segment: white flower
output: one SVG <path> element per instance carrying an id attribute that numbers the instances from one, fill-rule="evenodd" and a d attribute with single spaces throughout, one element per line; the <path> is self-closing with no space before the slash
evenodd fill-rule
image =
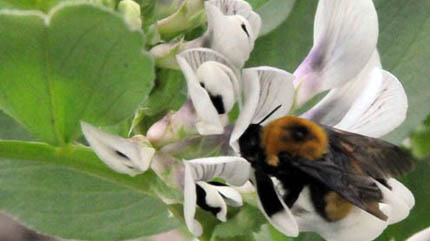
<path id="1" fill-rule="evenodd" d="M 240 0 L 210 0 L 205 3 L 206 13 L 208 21 L 208 31 L 204 37 L 209 43 L 209 48 L 213 49 L 225 56 L 237 67 L 240 68 L 244 65 L 254 47 L 254 43 L 258 36 L 261 26 L 261 19 L 258 14 L 252 11 L 251 6 L 246 1 Z"/>
<path id="2" fill-rule="evenodd" d="M 186 137 L 196 133 L 194 126 L 197 120 L 195 116 L 193 107 L 191 102 L 187 101 L 177 112 L 169 113 L 160 120 L 153 124 L 148 130 L 146 134 L 147 138 L 153 145 L 158 146 L 163 146 L 170 143 L 180 140 L 185 133 Z"/>
<path id="3" fill-rule="evenodd" d="M 314 25 L 314 44 L 309 54 L 294 73 L 296 77 L 295 85 L 298 89 L 297 96 L 297 105 L 301 105 L 315 95 L 324 91 L 342 86 L 360 73 L 375 51 L 378 35 L 378 22 L 376 10 L 371 0 L 352 1 L 346 0 L 320 0 L 317 9 Z"/>
<path id="4" fill-rule="evenodd" d="M 235 72 L 235 69 L 225 57 L 214 51 L 209 49 L 198 48 L 185 51 L 178 55 L 177 60 L 186 78 L 189 96 L 192 101 L 199 120 L 196 125 L 198 132 L 203 135 L 216 134 L 222 134 L 226 123 L 226 115 L 233 107 L 236 102 L 240 97 L 240 84 L 237 72 Z"/>
<path id="5" fill-rule="evenodd" d="M 261 19 L 258 14 L 253 11 L 251 6 L 246 1 L 240 0 L 210 0 L 205 2 L 205 9 L 208 25 L 207 31 L 199 38 L 187 42 L 182 39 L 174 42 L 165 43 L 158 45 L 151 49 L 151 54 L 156 58 L 156 62 L 158 66 L 170 68 L 177 68 L 175 60 L 171 57 L 187 49 L 203 47 L 212 49 L 224 56 L 229 60 L 234 67 L 238 68 L 242 68 L 249 57 L 259 33 L 261 26 Z M 179 23 L 175 23 L 174 25 L 182 24 L 179 20 Z"/>
<path id="6" fill-rule="evenodd" d="M 221 177 L 229 184 L 236 186 L 241 186 L 248 180 L 250 173 L 250 165 L 245 159 L 238 157 L 215 157 L 209 158 L 196 159 L 188 161 L 184 161 L 185 168 L 184 179 L 184 211 L 185 223 L 192 234 L 199 237 L 203 232 L 201 224 L 194 218 L 197 203 L 202 208 L 213 213 L 220 221 L 226 221 L 227 208 L 227 204 L 233 206 L 242 206 L 242 199 L 239 193 L 232 188 L 227 186 L 212 185 L 207 182 L 217 177 Z"/>
<path id="7" fill-rule="evenodd" d="M 139 135 L 129 139 L 127 139 L 117 136 L 109 134 L 87 123 L 81 122 L 82 130 L 86 139 L 99 158 L 114 171 L 132 176 L 143 173 L 149 168 L 153 157 L 155 153 L 155 149 L 151 145 L 144 136 Z"/>
<path id="8" fill-rule="evenodd" d="M 320 0 L 315 21 L 315 37 L 314 46 L 305 60 L 296 71 L 293 78 L 288 72 L 278 76 L 279 81 L 273 82 L 270 88 L 263 88 L 267 78 L 262 73 L 262 69 L 245 69 L 242 77 L 245 99 L 244 104 L 231 136 L 231 145 L 238 152 L 237 141 L 249 125 L 261 122 L 262 118 L 277 107 L 281 106 L 263 125 L 269 121 L 289 114 L 291 103 L 295 102 L 295 108 L 323 91 L 331 90 L 320 102 L 301 116 L 310 120 L 347 131 L 374 137 L 381 137 L 394 129 L 402 123 L 406 116 L 407 108 L 407 100 L 403 87 L 396 77 L 382 69 L 376 47 L 378 28 L 376 13 L 371 0 L 356 1 L 334 0 Z M 281 198 L 282 194 L 277 186 L 276 180 L 266 179 L 276 187 L 271 192 L 271 203 L 276 203 L 281 210 L 271 214 L 268 206 L 260 205 L 264 214 L 277 229 L 289 236 L 296 236 L 299 231 L 315 231 L 328 240 L 371 240 L 380 235 L 387 225 L 397 222 L 407 217 L 410 209 L 414 206 L 414 196 L 404 185 L 392 178 L 386 179 L 392 190 L 375 181 L 382 192 L 384 197 L 380 204 L 380 208 L 388 217 L 388 221 L 383 221 L 356 207 L 349 216 L 336 222 L 327 222 L 317 214 L 311 202 L 308 190 L 304 189 L 290 211 Z M 268 98 L 266 96 L 279 95 L 277 90 L 287 88 L 287 83 L 294 81 L 295 90 L 290 87 L 278 97 Z M 262 195 L 259 201 L 263 205 L 266 197 Z M 279 83 L 284 83 L 283 88 Z"/>

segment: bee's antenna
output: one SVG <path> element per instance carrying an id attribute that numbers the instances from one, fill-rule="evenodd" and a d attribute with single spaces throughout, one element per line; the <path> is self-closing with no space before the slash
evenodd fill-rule
<path id="1" fill-rule="evenodd" d="M 259 125 L 265 121 L 279 109 L 283 106 L 281 105 L 278 106 L 273 110 L 266 116 L 262 119 L 264 120 L 262 120 L 257 124 Z"/>

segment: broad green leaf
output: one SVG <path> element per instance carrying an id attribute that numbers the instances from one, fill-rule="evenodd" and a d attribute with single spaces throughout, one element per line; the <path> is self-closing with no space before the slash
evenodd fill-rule
<path id="1" fill-rule="evenodd" d="M 152 60 L 147 53 L 142 50 L 144 40 L 142 32 L 130 30 L 119 15 L 106 8 L 89 4 L 64 4 L 52 10 L 47 16 L 37 12 L 13 11 L 4 10 L 0 12 L 0 64 L 0 105 L 4 111 L 13 117 L 40 139 L 56 145 L 69 143 L 80 135 L 79 121 L 84 120 L 97 125 L 110 125 L 115 124 L 131 116 L 153 86 L 154 68 Z"/>
<path id="2" fill-rule="evenodd" d="M 176 220 L 170 217 L 166 206 L 158 199 L 152 196 L 160 182 L 152 171 L 134 178 L 116 173 L 107 168 L 95 155 L 90 149 L 80 146 L 70 146 L 66 148 L 57 148 L 41 143 L 33 143 L 1 141 L 0 148 L 0 209 L 4 210 L 24 224 L 44 233 L 69 239 L 90 240 L 119 240 L 130 239 L 155 234 L 174 228 L 177 224 Z"/>
<path id="3" fill-rule="evenodd" d="M 234 240 L 242 238 L 247 235 L 251 235 L 251 232 L 258 232 L 262 224 L 266 223 L 266 219 L 257 207 L 252 206 L 246 203 L 235 216 L 231 218 L 226 222 L 216 226 L 214 231 L 212 240 Z"/>
<path id="4" fill-rule="evenodd" d="M 0 111 L 0 139 L 3 140 L 25 140 L 29 141 L 31 140 L 35 140 L 35 138 L 17 122 L 7 115 Z"/>
<path id="5" fill-rule="evenodd" d="M 252 9 L 257 9 L 259 8 L 268 2 L 272 0 L 245 0 L 254 8 Z"/>
<path id="6" fill-rule="evenodd" d="M 406 90 L 409 102 L 408 116 L 405 122 L 395 131 L 386 138 L 399 144 L 405 138 L 423 121 L 430 111 L 427 104 L 429 99 L 430 83 L 428 79 L 430 75 L 430 68 L 427 67 L 430 62 L 430 1 L 416 1 L 390 0 L 376 0 L 375 3 L 378 12 L 380 24 L 379 49 L 381 56 L 383 66 L 399 78 Z"/>
<path id="7" fill-rule="evenodd" d="M 145 134 L 150 127 L 156 122 L 162 119 L 168 112 L 178 110 L 186 102 L 187 94 L 186 83 L 184 78 L 182 72 L 176 70 L 166 69 L 158 69 L 155 82 L 155 86 L 148 97 L 144 102 L 133 121 L 134 129 L 135 133 Z"/>
<path id="8" fill-rule="evenodd" d="M 142 107 L 145 114 L 151 116 L 164 112 L 171 110 L 178 110 L 184 103 L 186 99 L 187 92 L 185 79 L 180 71 L 174 70 L 164 69 L 160 69 L 157 73 L 157 75 L 154 88 L 151 92 L 149 96 L 144 102 Z"/>
<path id="9" fill-rule="evenodd" d="M 271 0 L 259 7 L 256 11 L 262 19 L 263 24 L 260 33 L 261 36 L 269 33 L 275 29 L 286 20 L 292 9 L 296 1 L 297 0 Z"/>
<path id="10" fill-rule="evenodd" d="M 293 72 L 298 65 L 304 58 L 312 46 L 313 26 L 313 20 L 316 8 L 317 1 L 297 1 L 294 5 L 289 16 L 284 23 L 283 23 L 269 34 L 257 39 L 255 47 L 247 64 L 249 66 L 271 66 L 280 68 L 288 71 Z"/>
<path id="11" fill-rule="evenodd" d="M 423 124 L 415 130 L 411 136 L 410 135 L 410 140 L 412 152 L 415 156 L 419 158 L 423 158 L 430 155 L 430 115 Z"/>
<path id="12" fill-rule="evenodd" d="M 0 7 L 21 9 L 36 9 L 46 11 L 53 6 L 58 3 L 65 0 L 0 0 Z M 66 0 L 68 1 L 73 1 L 71 0 Z"/>

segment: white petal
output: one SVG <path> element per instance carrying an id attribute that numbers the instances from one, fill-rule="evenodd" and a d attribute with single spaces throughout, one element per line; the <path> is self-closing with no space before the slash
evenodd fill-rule
<path id="1" fill-rule="evenodd" d="M 268 221 L 278 230 L 284 234 L 291 237 L 297 237 L 299 233 L 298 225 L 295 219 L 290 210 L 284 202 L 281 196 L 276 188 L 273 184 L 270 178 L 266 180 L 259 180 L 253 177 L 253 182 L 256 186 L 257 190 L 257 203 L 259 208 L 262 212 Z M 268 211 L 263 207 L 268 206 L 275 206 L 283 207 L 276 212 L 268 215 Z"/>
<path id="2" fill-rule="evenodd" d="M 149 167 L 155 152 L 154 148 L 150 147 L 138 142 L 132 140 L 109 134 L 92 126 L 86 122 L 81 122 L 82 130 L 91 147 L 102 161 L 112 169 L 117 172 L 131 175 L 132 176 L 145 172 Z"/>
<path id="3" fill-rule="evenodd" d="M 400 125 L 406 117 L 408 104 L 406 95 L 402 85 L 397 78 L 388 72 L 375 69 L 373 73 L 375 83 L 371 83 L 364 89 L 362 94 L 354 103 L 341 122 L 336 125 L 337 128 L 364 135 L 374 137 L 379 137 L 388 133 Z M 377 89 L 376 85 L 377 81 L 382 83 L 380 83 L 379 91 L 375 92 Z"/>
<path id="4" fill-rule="evenodd" d="M 248 20 L 242 16 L 238 15 L 227 16 L 222 13 L 220 9 L 211 3 L 208 2 L 205 4 L 208 21 L 208 30 L 210 38 L 209 43 L 210 47 L 227 57 L 236 67 L 241 68 L 249 57 L 254 45 L 255 36 Z"/>
<path id="5" fill-rule="evenodd" d="M 229 184 L 236 186 L 240 186 L 244 184 L 249 178 L 250 173 L 251 169 L 250 164 L 244 159 L 240 157 L 214 157 L 208 158 L 195 159 L 188 161 L 186 161 L 186 165 L 190 167 L 190 172 L 191 170 L 195 181 L 210 181 L 216 177 L 220 177 L 225 179 Z"/>
<path id="6" fill-rule="evenodd" d="M 366 85 L 371 84 L 373 80 L 370 74 L 375 67 L 381 67 L 379 55 L 376 50 L 372 56 L 372 57 L 364 69 L 352 80 L 341 87 L 331 90 L 319 103 L 300 116 L 302 117 L 324 125 L 333 126 L 340 122 L 345 115 L 349 110 L 356 99 L 364 92 Z"/>
<path id="7" fill-rule="evenodd" d="M 235 150 L 238 151 L 237 141 L 251 123 L 258 123 L 266 117 L 272 111 L 279 106 L 282 106 L 266 120 L 262 123 L 263 125 L 273 120 L 288 114 L 292 105 L 294 97 L 294 87 L 292 83 L 294 76 L 287 72 L 276 68 L 268 67 L 246 68 L 242 74 L 244 90 L 244 106 L 241 111 L 232 133 L 230 143 Z"/>
<path id="8" fill-rule="evenodd" d="M 239 80 L 238 76 L 240 76 L 239 71 L 231 62 L 222 55 L 210 49 L 204 48 L 195 48 L 188 50 L 184 51 L 177 56 L 184 58 L 187 63 L 191 68 L 193 73 L 196 73 L 201 65 L 207 62 L 215 62 L 219 63 L 218 67 L 222 69 L 229 77 L 232 80 L 235 96 L 237 99 L 240 95 L 240 89 L 241 89 Z"/>
<path id="9" fill-rule="evenodd" d="M 295 72 L 296 77 L 295 86 L 299 88 L 297 99 L 297 105 L 299 106 L 303 104 L 313 96 L 326 90 L 339 87 L 357 75 L 364 67 L 369 60 L 376 47 L 378 35 L 378 21 L 376 11 L 372 0 L 349 1 L 347 0 L 320 0 L 318 6 L 314 24 L 314 44 L 309 54 Z"/>
<path id="10" fill-rule="evenodd" d="M 187 82 L 188 92 L 193 103 L 195 109 L 199 118 L 204 124 L 207 129 L 198 128 L 199 133 L 203 135 L 217 134 L 221 134 L 223 131 L 223 126 L 219 118 L 218 113 L 216 109 L 212 103 L 209 95 L 205 89 L 201 86 L 196 74 L 188 63 L 183 57 L 177 55 L 177 60 L 179 65 L 183 72 Z"/>
<path id="11" fill-rule="evenodd" d="M 212 185 L 222 196 L 228 205 L 236 207 L 239 207 L 243 205 L 243 201 L 241 196 L 239 192 L 233 188 L 228 186 L 224 186 Z"/>
<path id="12" fill-rule="evenodd" d="M 306 187 L 302 192 L 294 205 L 292 210 L 297 221 L 301 232 L 315 232 L 321 235 L 324 239 L 332 241 L 367 241 L 372 240 L 379 236 L 383 231 L 387 227 L 388 223 L 379 219 L 368 213 L 356 207 L 353 207 L 352 212 L 345 218 L 336 222 L 328 222 L 319 215 L 314 208 L 310 200 L 311 199 L 309 189 Z M 380 209 L 388 216 L 390 216 L 391 210 L 389 206 L 384 204 L 380 204 Z"/>
<path id="13" fill-rule="evenodd" d="M 430 233 L 430 227 L 427 228 L 415 234 L 411 237 L 406 241 L 429 241 Z"/>
<path id="14" fill-rule="evenodd" d="M 225 201 L 215 187 L 215 186 L 209 184 L 205 182 L 199 181 L 201 182 L 197 182 L 197 186 L 198 185 L 204 190 L 205 194 L 204 201 L 205 201 L 205 205 L 209 206 L 211 208 L 219 208 L 219 210 L 216 214 L 216 216 L 220 221 L 224 222 L 226 221 L 227 207 Z"/>
<path id="15" fill-rule="evenodd" d="M 213 61 L 208 61 L 199 66 L 196 74 L 200 82 L 204 87 L 209 94 L 209 95 L 213 97 L 217 96 L 221 98 L 222 103 L 212 103 L 216 106 L 214 107 L 221 106 L 217 108 L 223 108 L 217 110 L 219 114 L 224 114 L 229 112 L 233 107 L 238 97 L 235 93 L 235 89 L 232 83 L 238 82 L 237 79 L 232 80 L 229 76 L 235 76 L 228 74 L 229 69 L 225 66 L 217 62 Z"/>
<path id="16" fill-rule="evenodd" d="M 196 186 L 190 166 L 185 163 L 184 180 L 184 217 L 186 225 L 189 231 L 195 236 L 200 236 L 203 232 L 201 224 L 196 220 L 194 218 L 196 210 L 197 201 Z"/>
<path id="17" fill-rule="evenodd" d="M 391 224 L 399 222 L 404 219 L 409 215 L 410 208 L 401 196 L 403 194 L 398 192 L 398 189 L 395 189 L 391 190 L 386 187 L 380 183 L 376 181 L 375 182 L 381 191 L 383 195 L 383 199 L 382 202 L 390 206 L 392 210 L 394 210 L 388 218 L 389 225 L 390 224 Z"/>
<path id="18" fill-rule="evenodd" d="M 247 19 L 247 20 L 250 24 L 251 25 L 254 37 L 254 42 L 257 37 L 259 33 L 261 26 L 262 22 L 260 16 L 253 11 L 252 12 L 252 8 L 248 2 L 241 0 L 209 0 L 208 2 L 213 5 L 218 7 L 224 15 L 240 15 Z"/>
<path id="19" fill-rule="evenodd" d="M 387 180 L 387 184 L 391 187 L 391 191 L 401 198 L 406 204 L 407 205 L 409 209 L 412 209 L 414 207 L 415 203 L 415 199 L 413 193 L 405 186 L 394 178 L 390 178 Z"/>

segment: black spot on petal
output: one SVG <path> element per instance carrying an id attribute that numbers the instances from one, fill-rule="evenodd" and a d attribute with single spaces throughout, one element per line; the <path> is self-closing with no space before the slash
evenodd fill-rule
<path id="1" fill-rule="evenodd" d="M 241 27 L 248 37 L 250 37 L 250 35 L 247 29 L 245 24 L 243 23 L 242 22 Z"/>
<path id="2" fill-rule="evenodd" d="M 196 184 L 197 203 L 198 206 L 204 210 L 211 212 L 212 214 L 216 216 L 221 210 L 221 208 L 219 207 L 213 207 L 209 206 L 206 202 L 206 192 L 203 188 Z"/>
<path id="3" fill-rule="evenodd" d="M 129 160 L 129 157 L 123 153 L 117 150 L 115 150 L 115 154 L 116 154 L 121 157 L 126 159 Z"/>
<path id="4" fill-rule="evenodd" d="M 213 95 L 209 93 L 210 98 L 218 113 L 219 114 L 224 114 L 226 113 L 222 98 L 222 96 L 220 95 Z"/>

